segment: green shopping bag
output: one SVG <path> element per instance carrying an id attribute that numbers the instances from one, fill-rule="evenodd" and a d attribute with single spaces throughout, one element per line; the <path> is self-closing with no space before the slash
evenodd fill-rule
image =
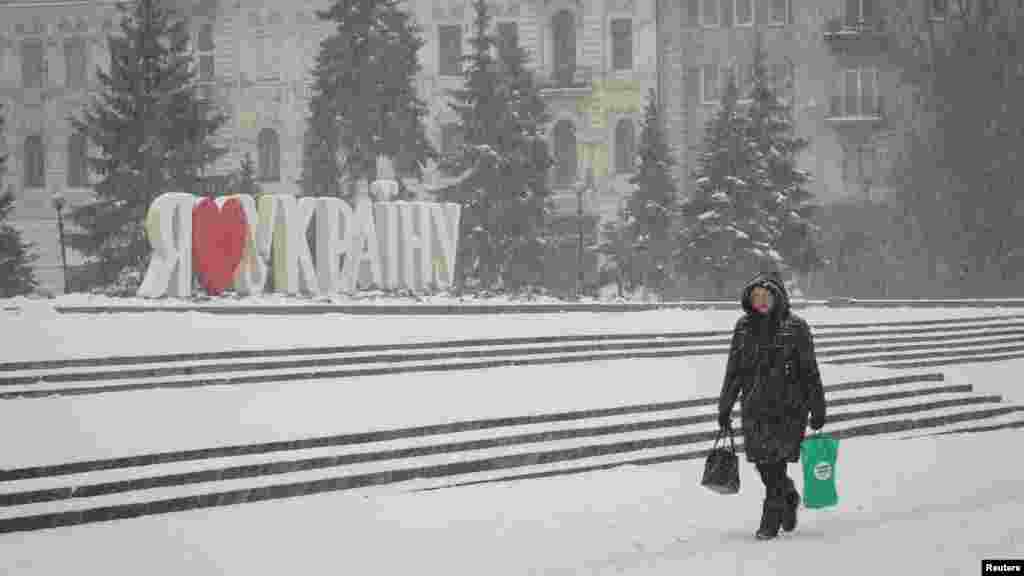
<path id="1" fill-rule="evenodd" d="M 838 502 L 838 497 L 835 480 L 836 463 L 839 440 L 828 434 L 820 433 L 806 437 L 801 446 L 801 457 L 804 474 L 804 492 L 803 501 L 806 508 L 817 509 L 835 506 Z"/>

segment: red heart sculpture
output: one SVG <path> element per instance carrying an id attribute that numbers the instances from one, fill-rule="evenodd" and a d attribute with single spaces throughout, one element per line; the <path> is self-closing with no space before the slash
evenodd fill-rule
<path id="1" fill-rule="evenodd" d="M 199 277 L 200 283 L 209 295 L 217 295 L 231 286 L 237 269 L 242 260 L 248 233 L 248 224 L 241 203 L 235 198 L 228 199 L 220 209 L 212 198 L 204 198 L 193 207 L 192 249 L 194 269 Z"/>

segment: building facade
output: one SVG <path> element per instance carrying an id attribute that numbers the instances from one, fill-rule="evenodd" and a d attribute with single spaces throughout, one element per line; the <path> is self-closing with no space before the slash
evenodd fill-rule
<path id="1" fill-rule="evenodd" d="M 782 99 L 792 106 L 797 133 L 812 142 L 799 164 L 814 175 L 812 190 L 823 203 L 854 199 L 881 201 L 896 183 L 894 166 L 903 150 L 901 128 L 905 114 L 914 114 L 914 89 L 901 80 L 901 63 L 891 53 L 928 30 L 932 22 L 931 11 L 945 2 L 934 0 L 903 0 L 894 3 L 877 0 L 666 0 L 663 6 L 662 41 L 666 67 L 660 91 L 666 95 L 668 131 L 678 155 L 680 180 L 685 195 L 693 189 L 690 177 L 704 136 L 706 122 L 716 113 L 726 79 L 733 74 L 743 93 L 751 84 L 750 68 L 756 42 L 760 38 L 770 80 Z"/>
<path id="2" fill-rule="evenodd" d="M 614 216 L 628 193 L 643 109 L 649 91 L 658 87 L 657 0 L 499 0 L 490 4 L 496 33 L 506 40 L 514 36 L 530 53 L 553 118 L 547 137 L 559 161 L 551 176 L 559 209 L 575 211 L 579 199 L 587 213 Z M 46 287 L 59 293 L 62 283 L 54 195 L 61 195 L 70 207 L 89 198 L 91 177 L 84 165 L 87 144 L 72 134 L 68 116 L 79 112 L 97 86 L 95 67 L 109 67 L 106 35 L 118 32 L 114 2 L 61 0 L 0 0 L 0 97 L 8 123 L 2 139 L 10 158 L 2 186 L 16 195 L 16 222 L 39 252 L 38 275 Z M 226 110 L 231 120 L 216 137 L 231 150 L 212 170 L 225 175 L 237 169 L 247 154 L 252 159 L 263 191 L 299 193 L 312 67 L 321 41 L 332 29 L 317 19 L 314 11 L 328 7 L 327 0 L 172 0 L 189 18 L 201 92 Z M 423 68 L 418 87 L 430 106 L 428 133 L 440 151 L 456 145 L 447 91 L 460 86 L 459 56 L 468 52 L 473 20 L 472 0 L 433 0 L 408 3 L 427 42 L 419 54 Z M 435 166 L 429 166 L 421 190 L 446 183 Z M 593 184 L 581 199 L 576 195 L 577 185 L 589 179 Z M 81 260 L 69 250 L 69 266 Z"/>

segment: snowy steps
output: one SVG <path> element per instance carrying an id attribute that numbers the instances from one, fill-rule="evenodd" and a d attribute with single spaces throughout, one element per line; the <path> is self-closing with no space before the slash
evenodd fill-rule
<path id="1" fill-rule="evenodd" d="M 270 350 L 263 350 L 0 363 L 0 399 L 34 398 L 58 395 L 80 395 L 167 388 L 172 389 L 333 379 L 342 384 L 356 378 L 383 375 L 473 370 L 628 359 L 671 358 L 727 354 L 730 331 L 573 335 L 518 338 L 504 338 Z M 891 368 L 925 368 L 970 362 L 990 362 L 1024 357 L 1024 321 L 1001 316 L 968 319 L 826 325 L 814 328 L 818 359 L 823 363 L 854 364 Z"/>
<path id="2" fill-rule="evenodd" d="M 678 401 L 454 422 L 307 439 L 67 463 L 0 471 L 0 532 L 25 531 L 340 491 L 367 494 L 376 491 L 432 490 L 444 487 L 589 472 L 627 465 L 645 465 L 703 457 L 716 438 L 716 397 L 704 397 Z M 875 435 L 893 436 L 914 431 L 942 432 L 970 425 L 1013 427 L 1023 422 L 1021 407 L 1003 404 L 1000 396 L 975 394 L 971 385 L 949 385 L 942 374 L 926 373 L 843 382 L 825 386 L 830 415 L 826 431 L 842 438 Z"/>

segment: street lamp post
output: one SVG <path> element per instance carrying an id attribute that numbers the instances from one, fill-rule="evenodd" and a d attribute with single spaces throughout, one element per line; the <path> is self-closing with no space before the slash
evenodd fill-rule
<path id="1" fill-rule="evenodd" d="M 69 284 L 67 263 L 66 256 L 66 249 L 63 219 L 63 209 L 65 205 L 65 199 L 60 194 L 55 192 L 53 196 L 53 205 L 56 211 L 59 237 L 59 241 L 61 252 L 62 272 L 64 292 L 66 295 L 69 291 Z"/>
<path id="2" fill-rule="evenodd" d="M 577 200 L 577 220 L 578 236 L 577 261 L 576 298 L 578 301 L 581 297 L 584 280 L 583 263 L 584 256 L 583 225 L 583 196 L 585 188 L 583 185 L 579 185 L 576 190 Z"/>

